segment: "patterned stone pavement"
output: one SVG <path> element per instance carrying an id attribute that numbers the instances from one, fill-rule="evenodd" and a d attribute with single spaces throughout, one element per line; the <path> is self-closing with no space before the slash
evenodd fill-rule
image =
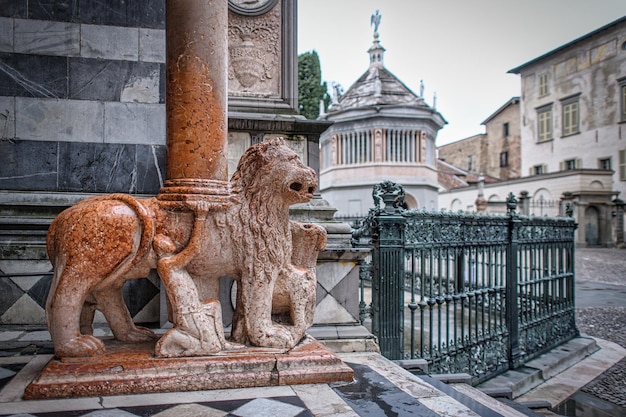
<path id="1" fill-rule="evenodd" d="M 584 297 L 584 303 L 576 303 L 581 307 L 577 309 L 577 325 L 581 333 L 613 342 L 626 349 L 626 249 L 595 249 L 581 248 L 576 251 L 576 270 L 577 288 L 591 288 L 605 284 L 609 284 L 612 293 L 608 294 L 603 291 L 592 291 L 591 297 Z M 580 390 L 583 392 L 622 407 L 626 407 L 626 357 Z M 578 301 L 582 298 L 579 290 Z"/>
<path id="2" fill-rule="evenodd" d="M 51 400 L 23 401 L 20 396 L 26 384 L 33 379 L 51 356 L 51 345 L 47 331 L 27 331 L 20 329 L 3 328 L 0 334 L 0 416 L 40 417 L 73 416 L 113 417 L 154 416 L 169 417 L 212 416 L 335 416 L 344 417 L 402 415 L 423 416 L 512 416 L 537 415 L 527 410 L 523 412 L 509 407 L 477 391 L 470 391 L 452 396 L 429 378 L 413 375 L 375 353 L 355 353 L 341 354 L 342 359 L 355 369 L 356 380 L 354 384 L 324 384 L 119 396 L 78 398 Z M 626 251 L 606 249 L 586 250 L 577 251 L 577 284 L 587 283 L 591 292 L 585 295 L 587 300 L 578 311 L 578 325 L 582 333 L 610 341 L 626 349 L 626 306 L 619 305 L 622 298 L 618 295 L 610 299 L 616 301 L 607 304 L 606 292 L 596 292 L 599 296 L 592 294 L 598 284 L 608 284 L 626 288 Z M 582 388 L 582 392 L 623 407 L 625 402 L 626 359 L 623 359 Z M 18 339 L 20 343 L 11 345 Z"/>
<path id="3" fill-rule="evenodd" d="M 586 334 L 614 342 L 626 349 L 626 308 L 622 307 L 613 307 L 609 308 L 597 307 L 593 308 L 580 309 L 577 313 L 577 323 L 580 331 Z M 582 392 L 589 394 L 616 405 L 626 408 L 626 357 L 609 369 L 593 381 L 581 389 Z"/>
<path id="4" fill-rule="evenodd" d="M 355 383 L 317 384 L 184 392 L 26 401 L 21 399 L 24 388 L 52 356 L 44 347 L 34 355 L 26 355 L 21 352 L 13 356 L 5 350 L 0 358 L 0 416 L 39 417 L 58 417 L 62 416 L 85 417 L 141 417 L 148 416 L 171 417 L 203 416 L 214 417 L 277 417 L 333 416 L 342 417 L 371 416 L 416 416 L 420 417 L 455 416 L 521 417 L 525 415 L 496 401 L 477 391 L 471 395 L 459 394 L 453 398 L 425 377 L 413 375 L 376 353 L 360 353 L 342 354 L 342 359 L 355 370 Z"/>

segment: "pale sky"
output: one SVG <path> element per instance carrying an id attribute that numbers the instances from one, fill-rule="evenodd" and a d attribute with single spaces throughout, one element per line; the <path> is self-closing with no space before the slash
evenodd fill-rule
<path id="1" fill-rule="evenodd" d="M 379 29 L 381 45 L 386 48 L 385 66 L 417 94 L 420 89 L 420 80 L 424 81 L 426 103 L 433 106 L 433 93 L 437 94 L 436 107 L 448 123 L 438 134 L 437 146 L 484 132 L 482 122 L 512 97 L 520 95 L 520 77 L 507 71 L 626 15 L 626 0 L 350 0 L 298 0 L 298 54 L 315 49 L 320 57 L 323 79 L 329 83 L 338 81 L 345 90 L 368 68 L 369 62 L 367 51 L 372 42 L 373 28 L 370 24 L 372 14 L 378 9 L 382 16 Z"/>

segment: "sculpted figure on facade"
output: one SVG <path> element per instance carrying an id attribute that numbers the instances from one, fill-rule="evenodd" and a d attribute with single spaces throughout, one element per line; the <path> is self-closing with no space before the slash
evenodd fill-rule
<path id="1" fill-rule="evenodd" d="M 55 270 L 46 306 L 47 319 L 56 355 L 60 357 L 81 357 L 98 355 L 106 351 L 103 342 L 94 336 L 92 326 L 95 310 L 102 311 L 116 339 L 127 342 L 139 342 L 157 339 L 153 331 L 134 325 L 122 298 L 122 286 L 126 280 L 146 277 L 151 269 L 157 269 L 170 302 L 173 326 L 155 345 L 155 355 L 161 357 L 194 356 L 211 354 L 245 345 L 289 349 L 298 343 L 312 324 L 316 293 L 315 266 L 318 252 L 326 246 L 326 232 L 321 226 L 289 221 L 289 205 L 310 201 L 317 186 L 316 174 L 279 138 L 252 146 L 244 153 L 231 180 L 226 210 L 217 210 L 200 195 L 181 201 L 162 201 L 157 198 L 139 199 L 123 194 L 89 198 L 62 212 L 52 223 L 47 237 L 48 253 Z M 228 275 L 237 281 L 235 314 L 230 342 L 225 339 L 218 296 L 219 278 Z"/>
<path id="2" fill-rule="evenodd" d="M 383 130 L 379 128 L 378 128 L 374 130 L 374 158 L 375 162 L 382 162 L 383 158 Z"/>

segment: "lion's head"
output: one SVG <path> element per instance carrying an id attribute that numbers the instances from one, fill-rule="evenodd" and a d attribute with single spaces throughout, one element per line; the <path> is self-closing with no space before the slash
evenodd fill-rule
<path id="1" fill-rule="evenodd" d="M 231 180 L 234 190 L 245 193 L 248 198 L 256 194 L 268 192 L 280 197 L 286 205 L 307 202 L 312 198 L 317 186 L 317 177 L 315 171 L 304 164 L 296 153 L 288 147 L 282 139 L 276 138 L 250 147 L 243 155 L 240 160 L 236 171 Z"/>
<path id="2" fill-rule="evenodd" d="M 245 152 L 238 163 L 238 167 L 231 180 L 231 185 L 235 199 L 229 218 L 233 240 L 241 243 L 237 247 L 241 261 L 252 270 L 263 268 L 272 269 L 272 265 L 283 264 L 290 260 L 292 251 L 288 207 L 293 204 L 306 202 L 311 199 L 317 185 L 317 178 L 314 170 L 304 165 L 296 153 L 287 147 L 282 139 L 277 138 L 254 145 Z"/>

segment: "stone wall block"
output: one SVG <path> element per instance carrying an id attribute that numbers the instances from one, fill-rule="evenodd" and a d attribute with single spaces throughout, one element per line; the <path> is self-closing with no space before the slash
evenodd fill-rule
<path id="1" fill-rule="evenodd" d="M 160 90 L 159 86 L 160 78 L 160 72 L 158 64 L 153 64 L 151 68 L 147 68 L 145 74 L 138 73 L 130 74 L 124 81 L 120 96 L 120 102 L 154 103 L 159 103 L 160 99 Z"/>
<path id="2" fill-rule="evenodd" d="M 78 56 L 80 53 L 80 25 L 74 23 L 16 19 L 14 28 L 15 36 L 14 52 L 25 53 L 69 56 Z"/>
<path id="3" fill-rule="evenodd" d="M 58 98 L 67 98 L 67 62 L 68 58 L 64 57 L 45 55 L 35 55 L 12 53 L 0 53 L 0 96 L 12 96 Z"/>
<path id="4" fill-rule="evenodd" d="M 143 0 L 121 1 L 81 0 L 78 5 L 80 18 L 82 23 L 116 26 L 141 27 L 160 29 L 165 29 L 165 0 Z"/>
<path id="5" fill-rule="evenodd" d="M 14 40 L 13 31 L 14 19 L 8 18 L 0 17 L 0 52 L 12 52 Z"/>
<path id="6" fill-rule="evenodd" d="M 165 31 L 163 30 L 148 29 L 140 28 L 139 31 L 139 61 L 165 63 Z"/>
<path id="7" fill-rule="evenodd" d="M 37 99 L 21 97 L 17 97 L 15 105 L 16 129 L 16 137 L 21 139 L 51 141 L 88 142 L 103 142 L 104 136 L 103 126 L 104 120 L 104 107 L 103 103 L 93 101 L 77 100 Z"/>
<path id="8" fill-rule="evenodd" d="M 15 98 L 13 97 L 0 96 L 0 140 L 12 139 L 15 138 Z"/>
<path id="9" fill-rule="evenodd" d="M 74 99 L 108 101 L 122 101 L 152 103 L 158 103 L 160 99 L 160 65 L 156 63 L 145 63 L 126 61 L 79 58 L 74 58 L 69 61 L 69 96 Z"/>
<path id="10" fill-rule="evenodd" d="M 73 0 L 53 1 L 49 0 L 41 1 L 31 1 L 26 1 L 27 5 L 27 12 L 25 17 L 32 19 L 48 20 L 66 22 L 80 22 L 81 16 L 79 9 L 81 4 L 86 3 L 82 0 Z"/>
<path id="11" fill-rule="evenodd" d="M 24 141 L 16 140 L 11 142 L 0 140 L 0 189 L 23 190 L 55 190 L 57 181 L 57 142 Z"/>
<path id="12" fill-rule="evenodd" d="M 81 46 L 81 56 L 87 58 L 95 58 L 124 60 L 137 61 L 139 53 L 138 48 L 139 43 L 138 38 L 139 33 L 137 28 L 131 28 L 108 26 L 82 25 Z"/>
<path id="13" fill-rule="evenodd" d="M 91 192 L 112 193 L 117 192 L 134 193 L 136 189 L 135 145 L 93 143 L 61 142 L 59 146 L 59 191 Z"/>
<path id="14" fill-rule="evenodd" d="M 166 147 L 158 145 L 136 145 L 136 192 L 140 194 L 157 194 L 164 184 L 166 168 Z"/>
<path id="15" fill-rule="evenodd" d="M 27 15 L 27 0 L 0 0 L 0 16 L 6 17 L 19 18 L 25 18 Z"/>
<path id="16" fill-rule="evenodd" d="M 165 105 L 159 104 L 123 103 L 108 102 L 104 103 L 105 108 L 104 131 L 104 141 L 107 143 L 124 143 L 165 145 Z"/>

